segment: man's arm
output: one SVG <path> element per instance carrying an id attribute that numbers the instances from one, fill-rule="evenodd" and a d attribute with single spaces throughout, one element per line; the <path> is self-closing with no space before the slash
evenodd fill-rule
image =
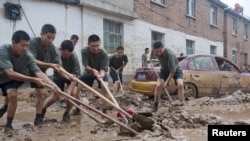
<path id="1" fill-rule="evenodd" d="M 37 77 L 32 77 L 24 75 L 20 73 L 16 72 L 11 68 L 10 69 L 6 69 L 4 70 L 6 74 L 7 74 L 10 79 L 24 82 L 31 82 L 35 83 L 39 86 L 43 86 L 43 80 L 41 79 L 35 78 Z"/>
<path id="2" fill-rule="evenodd" d="M 119 71 L 119 70 L 123 69 L 127 64 L 127 62 L 125 62 L 122 66 L 117 69 L 118 73 Z"/>
<path id="3" fill-rule="evenodd" d="M 43 79 L 45 82 L 46 83 L 52 86 L 53 87 L 55 92 L 60 90 L 60 88 L 52 81 L 46 76 L 48 75 L 46 75 L 42 72 L 35 72 L 36 77 Z"/>
<path id="4" fill-rule="evenodd" d="M 175 72 L 171 72 L 168 77 L 164 83 L 163 87 L 167 87 L 167 86 L 169 83 L 172 77 L 174 76 Z"/>

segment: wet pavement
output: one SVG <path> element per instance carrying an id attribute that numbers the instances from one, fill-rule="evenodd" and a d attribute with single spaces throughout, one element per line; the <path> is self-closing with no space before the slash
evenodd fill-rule
<path id="1" fill-rule="evenodd" d="M 215 98 L 205 97 L 188 101 L 184 107 L 176 101 L 170 104 L 168 100 L 162 99 L 160 106 L 159 111 L 152 116 L 146 117 L 154 121 L 153 126 L 148 129 L 142 124 L 135 121 L 130 123 L 131 127 L 139 132 L 139 135 L 133 136 L 116 124 L 108 122 L 107 124 L 101 124 L 94 121 L 86 115 L 71 116 L 72 121 L 68 123 L 62 121 L 62 116 L 65 109 L 59 107 L 57 103 L 48 108 L 46 115 L 46 119 L 44 124 L 40 126 L 34 126 L 33 122 L 35 115 L 35 96 L 33 90 L 29 88 L 21 88 L 18 97 L 18 108 L 13 122 L 13 126 L 17 132 L 17 134 L 8 134 L 4 133 L 4 128 L 0 127 L 0 140 L 27 141 L 111 141 L 109 140 L 118 141 L 164 141 L 168 140 L 187 141 L 207 141 L 207 124 L 250 124 L 250 112 L 248 109 L 250 105 L 250 94 L 245 94 L 240 91 L 237 91 L 233 94 L 223 96 Z M 143 95 L 129 91 L 129 84 L 124 85 L 125 94 L 124 96 L 116 98 L 120 106 L 125 109 L 130 109 L 135 112 L 150 112 L 153 104 L 153 99 Z M 80 99 L 85 103 L 88 103 L 95 108 L 100 109 L 101 100 L 85 90 L 84 89 Z M 117 110 L 113 109 L 108 110 L 108 115 L 116 119 Z M 100 121 L 105 120 L 102 117 L 88 110 L 92 114 Z M 6 113 L 0 120 L 0 125 L 4 125 L 6 120 Z M 2 106 L 3 101 L 3 96 L 0 101 Z M 173 97 L 174 101 L 177 98 Z"/>

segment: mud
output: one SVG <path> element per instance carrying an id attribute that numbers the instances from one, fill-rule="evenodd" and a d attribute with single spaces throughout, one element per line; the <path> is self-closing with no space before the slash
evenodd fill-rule
<path id="1" fill-rule="evenodd" d="M 109 140 L 118 141 L 153 141 L 177 140 L 184 141 L 198 141 L 207 140 L 207 125 L 212 124 L 249 124 L 250 111 L 248 109 L 250 105 L 250 94 L 243 93 L 239 90 L 232 94 L 219 96 L 220 97 L 207 97 L 190 100 L 184 105 L 181 104 L 177 101 L 175 96 L 173 97 L 174 103 L 170 104 L 168 100 L 163 98 L 160 104 L 160 107 L 157 113 L 151 113 L 153 102 L 153 98 L 130 91 L 128 83 L 123 86 L 126 95 L 116 97 L 116 99 L 123 109 L 129 109 L 136 113 L 146 113 L 152 124 L 152 126 L 148 126 L 143 122 L 131 121 L 128 126 L 135 130 L 140 134 L 135 136 L 115 123 L 109 122 L 102 124 L 96 122 L 84 114 L 76 116 L 71 116 L 72 121 L 68 123 L 62 122 L 62 116 L 65 109 L 59 107 L 57 103 L 48 108 L 46 115 L 45 123 L 40 126 L 34 126 L 33 122 L 35 115 L 35 100 L 36 98 L 34 90 L 29 88 L 23 88 L 19 89 L 18 102 L 18 106 L 15 117 L 13 122 L 13 126 L 16 131 L 16 134 L 8 134 L 4 133 L 4 128 L 0 126 L 0 140 L 7 141 L 11 140 L 16 141 L 42 141 L 46 140 L 51 141 L 111 141 Z M 97 97 L 93 96 L 89 91 L 83 89 L 81 96 L 82 101 L 100 110 L 101 110 L 101 100 Z M 110 107 L 107 114 L 118 120 L 116 116 L 118 111 Z M 100 116 L 90 111 L 88 111 L 92 114 L 100 121 L 106 120 Z M 6 113 L 0 120 L 0 124 L 4 126 L 6 119 Z M 2 96 L 0 103 L 2 105 L 4 100 Z M 47 90 L 47 94 L 48 96 L 51 90 Z"/>

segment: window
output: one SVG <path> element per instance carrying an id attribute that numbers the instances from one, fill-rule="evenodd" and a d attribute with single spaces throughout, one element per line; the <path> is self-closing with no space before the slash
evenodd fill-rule
<path id="1" fill-rule="evenodd" d="M 237 30 L 238 26 L 237 23 L 237 19 L 235 18 L 233 18 L 233 26 L 232 33 L 233 35 L 237 35 Z"/>
<path id="2" fill-rule="evenodd" d="M 194 54 L 195 50 L 195 42 L 190 40 L 186 40 L 186 53 L 187 55 Z"/>
<path id="3" fill-rule="evenodd" d="M 217 51 L 217 47 L 212 45 L 210 47 L 210 54 L 214 54 L 215 55 Z"/>
<path id="4" fill-rule="evenodd" d="M 152 1 L 160 4 L 165 5 L 165 0 L 152 0 Z"/>
<path id="5" fill-rule="evenodd" d="M 244 24 L 244 39 L 248 39 L 248 25 L 246 24 Z"/>
<path id="6" fill-rule="evenodd" d="M 243 60 L 244 65 L 247 67 L 248 65 L 248 54 L 246 53 L 244 53 Z"/>
<path id="7" fill-rule="evenodd" d="M 106 20 L 104 20 L 103 29 L 104 27 L 104 47 L 108 53 L 112 53 L 116 52 L 116 48 L 122 45 L 122 24 L 117 22 Z"/>
<path id="8" fill-rule="evenodd" d="M 195 0 L 187 0 L 187 15 L 194 17 L 195 17 Z"/>
<path id="9" fill-rule="evenodd" d="M 164 37 L 163 39 L 164 35 L 164 34 L 157 32 L 152 31 L 152 44 L 156 41 L 162 41 L 163 43 L 163 41 Z"/>
<path id="10" fill-rule="evenodd" d="M 164 42 L 164 34 L 158 32 L 152 31 L 151 35 L 152 41 L 152 46 L 155 41 L 160 41 Z M 157 59 L 157 58 L 154 54 L 152 57 L 153 59 Z"/>
<path id="11" fill-rule="evenodd" d="M 234 50 L 232 52 L 232 61 L 235 65 L 237 61 L 237 52 L 238 51 Z"/>
<path id="12" fill-rule="evenodd" d="M 214 70 L 214 65 L 212 60 L 211 57 L 201 56 L 203 57 L 197 57 L 192 61 L 188 62 L 188 68 L 191 70 L 201 70 L 205 71 Z"/>
<path id="13" fill-rule="evenodd" d="M 217 25 L 217 7 L 213 6 L 211 6 L 210 15 L 210 24 L 213 25 Z"/>

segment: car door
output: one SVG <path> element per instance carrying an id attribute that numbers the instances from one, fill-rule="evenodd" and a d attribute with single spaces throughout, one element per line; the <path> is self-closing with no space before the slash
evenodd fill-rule
<path id="1" fill-rule="evenodd" d="M 220 94 L 226 94 L 231 93 L 239 89 L 240 89 L 241 85 L 243 81 L 238 68 L 231 62 L 227 60 L 223 60 L 222 64 L 218 64 L 220 69 L 221 75 L 221 83 Z"/>
<path id="2" fill-rule="evenodd" d="M 197 56 L 188 62 L 188 68 L 190 72 L 191 76 L 191 82 L 195 84 L 198 89 L 198 96 L 210 95 L 214 94 L 218 94 L 219 92 L 221 80 L 220 74 L 218 70 L 217 68 L 216 70 L 215 64 L 212 57 L 210 56 L 206 56 L 202 55 L 204 56 Z"/>

